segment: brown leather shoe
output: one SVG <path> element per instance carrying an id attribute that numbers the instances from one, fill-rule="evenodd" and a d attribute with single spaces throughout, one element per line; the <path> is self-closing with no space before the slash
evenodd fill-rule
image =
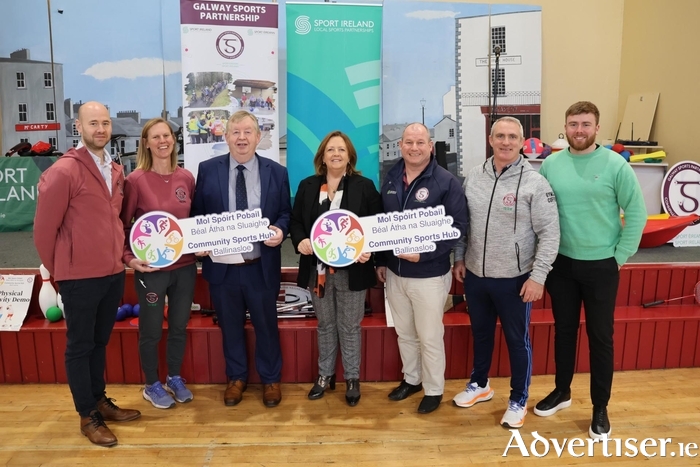
<path id="1" fill-rule="evenodd" d="M 102 416 L 99 411 L 95 410 L 87 417 L 80 417 L 80 427 L 81 433 L 89 439 L 93 443 L 99 446 L 108 447 L 116 445 L 118 441 L 116 437 L 106 425 Z"/>
<path id="2" fill-rule="evenodd" d="M 105 421 L 128 421 L 136 419 L 141 416 L 141 411 L 130 409 L 121 409 L 112 402 L 115 400 L 104 396 L 97 404 L 97 408 Z"/>
<path id="3" fill-rule="evenodd" d="M 281 401 L 282 396 L 281 391 L 281 387 L 279 382 L 276 383 L 264 384 L 263 393 L 263 401 L 265 406 L 270 407 L 276 407 Z"/>
<path id="4" fill-rule="evenodd" d="M 234 406 L 241 402 L 243 396 L 243 392 L 247 389 L 247 382 L 240 380 L 230 380 L 225 391 L 224 398 L 224 402 L 226 406 Z"/>

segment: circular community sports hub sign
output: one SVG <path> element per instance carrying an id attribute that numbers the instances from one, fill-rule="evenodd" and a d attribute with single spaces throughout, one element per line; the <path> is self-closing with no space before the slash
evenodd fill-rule
<path id="1" fill-rule="evenodd" d="M 661 201 L 664 211 L 672 216 L 686 216 L 692 214 L 700 214 L 700 164 L 692 161 L 683 161 L 676 164 L 668 170 L 663 179 L 661 193 Z"/>
<path id="2" fill-rule="evenodd" d="M 178 219 L 166 212 L 160 211 L 153 211 L 142 216 L 134 223 L 130 235 L 130 243 L 134 255 L 141 260 L 148 261 L 150 266 L 157 267 L 166 267 L 175 263 L 181 256 L 184 243 L 182 230 L 178 223 Z"/>
<path id="3" fill-rule="evenodd" d="M 317 219 L 311 230 L 311 242 L 313 251 L 320 260 L 333 267 L 343 267 L 354 263 L 361 254 L 365 240 L 365 235 L 359 219 L 355 214 L 349 211 L 339 209 L 326 212 Z"/>

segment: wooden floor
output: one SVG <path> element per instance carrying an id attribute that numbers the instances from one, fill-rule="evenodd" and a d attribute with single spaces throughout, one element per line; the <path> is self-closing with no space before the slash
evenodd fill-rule
<path id="1" fill-rule="evenodd" d="M 155 465 L 190 466 L 236 465 L 240 466 L 309 465 L 325 464 L 373 466 L 508 465 L 592 465 L 611 462 L 652 465 L 700 465 L 700 458 L 670 457 L 670 452 L 678 452 L 678 443 L 700 443 L 700 369 L 677 369 L 616 373 L 609 412 L 615 438 L 622 438 L 622 457 L 604 457 L 601 445 L 594 446 L 594 457 L 573 458 L 565 449 L 560 459 L 552 448 L 545 458 L 523 457 L 517 448 L 510 449 L 507 457 L 502 457 L 512 434 L 498 425 L 508 398 L 509 380 L 501 378 L 490 381 L 496 392 L 494 399 L 465 410 L 452 406 L 451 397 L 462 389 L 464 381 L 447 381 L 445 400 L 436 412 L 422 416 L 416 413 L 420 393 L 398 403 L 385 398 L 395 383 L 362 383 L 362 401 L 353 409 L 344 404 L 344 383 L 317 402 L 305 399 L 310 385 L 284 384 L 282 405 L 271 410 L 262 406 L 260 385 L 251 385 L 238 407 L 223 406 L 223 385 L 192 385 L 196 400 L 169 410 L 158 410 L 142 399 L 140 386 L 108 386 L 108 393 L 120 406 L 140 409 L 144 416 L 133 422 L 109 424 L 119 439 L 119 445 L 110 449 L 93 446 L 81 435 L 66 385 L 0 385 L 0 465 L 127 465 L 132 467 Z M 545 438 L 556 438 L 560 444 L 571 438 L 586 438 L 591 413 L 587 374 L 575 375 L 572 407 L 546 419 L 529 413 L 520 432 L 529 449 L 535 431 Z M 626 438 L 671 438 L 665 458 L 659 457 L 660 448 L 649 447 L 649 453 L 658 455 L 651 459 L 624 456 Z M 533 404 L 547 394 L 553 384 L 553 376 L 533 377 L 530 396 Z M 690 453 L 700 454 L 698 447 Z"/>

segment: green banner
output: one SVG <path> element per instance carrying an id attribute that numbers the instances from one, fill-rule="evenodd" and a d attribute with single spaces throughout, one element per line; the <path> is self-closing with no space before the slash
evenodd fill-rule
<path id="1" fill-rule="evenodd" d="M 312 161 L 319 144 L 326 134 L 334 130 L 342 131 L 350 136 L 358 156 L 357 168 L 378 185 L 379 171 L 379 141 L 382 5 L 366 5 L 325 3 L 311 4 L 286 3 L 287 31 L 287 112 L 287 164 L 293 195 L 300 181 L 314 172 Z"/>
<path id="2" fill-rule="evenodd" d="M 23 231 L 32 231 L 38 193 L 37 187 L 41 173 L 53 164 L 55 157 L 1 157 L 0 162 L 0 232 Z"/>

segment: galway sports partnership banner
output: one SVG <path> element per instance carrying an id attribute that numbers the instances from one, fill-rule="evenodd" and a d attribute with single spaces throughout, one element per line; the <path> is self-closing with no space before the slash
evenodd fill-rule
<path id="1" fill-rule="evenodd" d="M 258 119 L 261 132 L 261 139 L 256 153 L 279 162 L 278 85 L 278 5 L 270 3 L 180 0 L 183 94 L 183 130 L 185 167 L 196 176 L 200 162 L 229 152 L 224 133 L 227 120 L 235 112 L 242 109 L 252 112 Z"/>
<path id="2" fill-rule="evenodd" d="M 289 97 L 287 101 L 287 165 L 291 185 L 294 195 L 300 181 L 314 172 L 313 159 L 319 144 L 327 133 L 337 129 L 349 135 L 357 152 L 358 160 L 355 166 L 378 185 L 379 171 L 379 128 L 381 32 L 382 10 L 381 5 L 348 5 L 328 3 L 310 4 L 286 3 L 287 43 L 287 88 Z"/>

